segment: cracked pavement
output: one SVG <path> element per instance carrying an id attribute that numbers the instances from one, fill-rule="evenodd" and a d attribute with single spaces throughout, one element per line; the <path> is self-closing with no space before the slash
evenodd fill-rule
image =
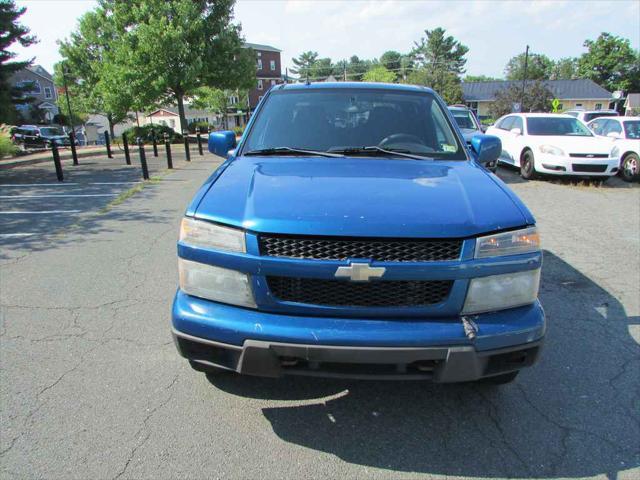
<path id="1" fill-rule="evenodd" d="M 82 216 L 61 234 L 0 247 L 0 478 L 102 479 L 147 478 L 434 478 L 448 476 L 468 478 L 640 478 L 640 188 L 614 179 L 602 186 L 543 181 L 522 182 L 514 172 L 500 168 L 499 175 L 517 192 L 537 217 L 545 250 L 541 299 L 550 324 L 540 363 L 522 373 L 514 384 L 495 389 L 474 385 L 439 385 L 417 382 L 373 382 L 294 378 L 276 380 L 224 375 L 209 378 L 194 371 L 177 354 L 170 338 L 170 306 L 177 281 L 175 244 L 178 225 L 186 204 L 220 159 L 194 156 L 191 165 L 184 165 L 103 214 Z"/>

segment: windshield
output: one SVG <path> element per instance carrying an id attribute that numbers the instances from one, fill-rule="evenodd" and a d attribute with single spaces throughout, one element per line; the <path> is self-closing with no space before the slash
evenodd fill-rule
<path id="1" fill-rule="evenodd" d="M 578 120 L 574 118 L 550 117 L 528 117 L 527 120 L 528 135 L 551 136 L 593 136 L 587 127 Z"/>
<path id="2" fill-rule="evenodd" d="M 584 115 L 584 122 L 588 122 L 596 118 L 617 116 L 619 115 L 615 112 L 596 112 L 592 113 L 588 113 Z"/>
<path id="3" fill-rule="evenodd" d="M 451 110 L 452 115 L 453 115 L 456 122 L 461 129 L 467 129 L 478 130 L 478 126 L 476 125 L 475 121 L 471 112 L 466 110 Z"/>
<path id="4" fill-rule="evenodd" d="M 43 136 L 57 136 L 64 135 L 62 131 L 60 129 L 53 127 L 46 127 L 44 128 L 40 128 L 40 134 Z"/>
<path id="5" fill-rule="evenodd" d="M 625 137 L 629 139 L 640 139 L 640 120 L 633 121 L 625 121 L 623 122 L 625 133 Z"/>
<path id="6" fill-rule="evenodd" d="M 243 153 L 267 149 L 287 148 L 320 151 L 345 151 L 374 146 L 432 158 L 465 159 L 466 155 L 447 119 L 446 114 L 435 99 L 434 95 L 427 92 L 403 92 L 379 89 L 367 89 L 328 88 L 324 89 L 286 90 L 272 92 L 258 114 L 246 140 Z"/>

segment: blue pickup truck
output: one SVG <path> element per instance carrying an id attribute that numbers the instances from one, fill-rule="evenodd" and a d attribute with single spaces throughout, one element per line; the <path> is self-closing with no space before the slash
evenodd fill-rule
<path id="1" fill-rule="evenodd" d="M 209 151 L 227 159 L 196 193 L 182 221 L 178 245 L 179 285 L 172 310 L 172 332 L 178 350 L 196 370 L 211 373 L 227 371 L 266 377 L 293 375 L 385 379 L 426 379 L 438 382 L 482 381 L 496 385 L 512 381 L 520 370 L 535 363 L 545 334 L 545 316 L 537 298 L 543 257 L 533 215 L 500 179 L 483 167 L 497 159 L 502 147 L 498 138 L 479 134 L 468 147 L 445 104 L 434 91 L 419 86 L 346 83 L 278 85 L 266 93 L 237 145 L 233 132 L 215 132 L 209 136 Z"/>

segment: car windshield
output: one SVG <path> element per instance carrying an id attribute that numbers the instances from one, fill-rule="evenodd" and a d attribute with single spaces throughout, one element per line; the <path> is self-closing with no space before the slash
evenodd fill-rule
<path id="1" fill-rule="evenodd" d="M 592 113 L 588 113 L 584 115 L 584 122 L 588 122 L 596 118 L 607 117 L 612 117 L 617 116 L 619 115 L 615 112 L 594 112 Z"/>
<path id="2" fill-rule="evenodd" d="M 593 136 L 587 127 L 578 120 L 574 118 L 552 117 L 528 117 L 527 120 L 528 135 L 545 136 Z"/>
<path id="3" fill-rule="evenodd" d="M 46 127 L 40 129 L 40 134 L 43 136 L 57 136 L 64 135 L 62 131 L 58 128 L 54 127 Z"/>
<path id="4" fill-rule="evenodd" d="M 254 124 L 249 131 L 242 153 L 255 152 L 262 150 L 287 148 L 320 152 L 330 151 L 357 154 L 380 155 L 380 150 L 370 149 L 364 151 L 363 147 L 374 147 L 432 158 L 465 159 L 466 155 L 443 110 L 433 94 L 427 92 L 397 91 L 385 89 L 310 88 L 302 90 L 282 90 L 272 92 L 258 113 Z"/>
<path id="5" fill-rule="evenodd" d="M 468 129 L 477 130 L 478 128 L 474 120 L 473 116 L 471 112 L 466 110 L 451 110 L 452 115 L 453 115 L 456 122 L 461 129 Z"/>
<path id="6" fill-rule="evenodd" d="M 625 133 L 625 137 L 629 139 L 640 139 L 640 120 L 636 120 L 632 121 L 625 121 L 623 122 Z"/>

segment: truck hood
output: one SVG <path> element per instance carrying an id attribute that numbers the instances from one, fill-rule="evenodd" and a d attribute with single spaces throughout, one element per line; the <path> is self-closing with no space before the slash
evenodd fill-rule
<path id="1" fill-rule="evenodd" d="M 315 235 L 436 238 L 466 237 L 496 230 L 517 227 L 532 222 L 532 216 L 503 183 L 472 162 L 464 161 L 427 161 L 393 158 L 255 157 L 234 158 L 200 201 L 195 212 L 195 217 L 261 232 Z"/>

